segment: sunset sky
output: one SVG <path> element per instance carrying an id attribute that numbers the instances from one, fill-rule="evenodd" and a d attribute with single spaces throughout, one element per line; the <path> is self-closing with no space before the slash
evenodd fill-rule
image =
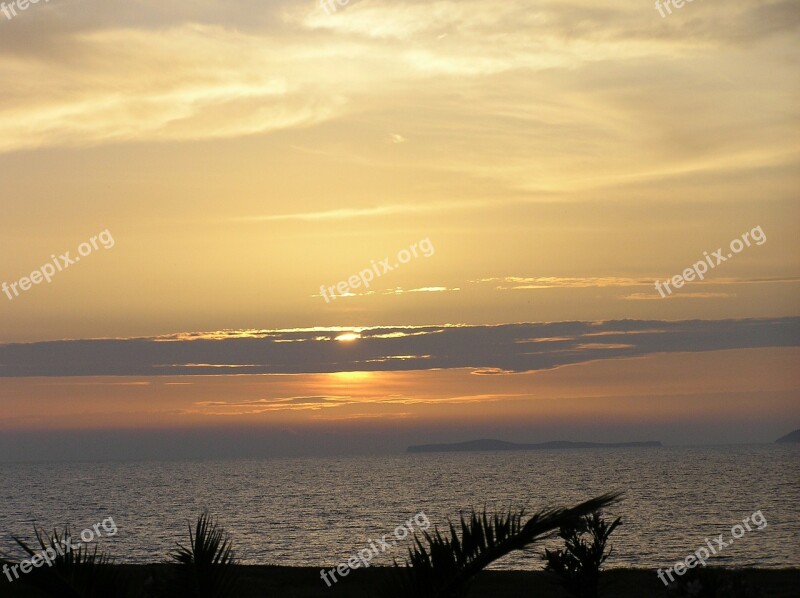
<path id="1" fill-rule="evenodd" d="M 651 2 L 592 2 L 352 0 L 327 12 L 315 0 L 205 0 L 201 2 L 51 0 L 0 18 L 0 282 L 17 287 L 0 293 L 0 460 L 68 458 L 260 455 L 400 451 L 409 444 L 491 437 L 521 442 L 662 440 L 665 444 L 768 442 L 800 426 L 800 208 L 800 7 L 796 1 L 690 2 L 663 18 Z M 653 283 L 672 279 L 722 247 L 725 260 L 663 299 Z M 379 272 L 369 284 L 330 299 L 320 293 L 364 271 Z M 52 282 L 20 280 L 52 263 Z M 730 242 L 747 234 L 749 246 L 730 256 Z"/>

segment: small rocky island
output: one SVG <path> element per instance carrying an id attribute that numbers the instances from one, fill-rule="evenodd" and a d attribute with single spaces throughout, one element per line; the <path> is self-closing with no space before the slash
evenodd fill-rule
<path id="1" fill-rule="evenodd" d="M 555 441 L 531 444 L 523 444 L 490 439 L 482 439 L 458 443 L 417 445 L 408 447 L 407 453 L 479 451 L 509 451 L 534 450 L 588 448 L 627 448 L 658 447 L 662 446 L 661 442 L 657 441 L 613 443 L 577 442 L 565 441 Z"/>
<path id="2" fill-rule="evenodd" d="M 800 428 L 780 438 L 775 441 L 777 443 L 796 443 L 800 442 Z"/>

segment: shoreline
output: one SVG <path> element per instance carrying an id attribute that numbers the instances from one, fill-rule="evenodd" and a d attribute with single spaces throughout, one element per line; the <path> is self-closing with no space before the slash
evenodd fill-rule
<path id="1" fill-rule="evenodd" d="M 327 587 L 320 577 L 320 568 L 264 565 L 240 565 L 239 569 L 241 588 L 236 595 L 245 598 L 259 598 L 270 595 L 295 598 L 323 598 L 331 595 L 340 598 L 366 598 L 385 588 L 393 567 L 374 567 L 352 571 L 347 578 Z M 489 596 L 493 598 L 526 598 L 534 595 L 544 598 L 556 598 L 567 596 L 555 580 L 544 571 L 490 571 L 478 574 L 468 596 L 472 597 Z M 607 569 L 601 576 L 601 595 L 610 598 L 640 598 L 644 595 L 655 598 L 671 596 L 653 569 Z M 719 572 L 723 575 L 734 575 L 746 580 L 748 584 L 770 598 L 794 598 L 800 585 L 800 567 L 780 569 L 743 568 L 739 569 L 707 568 L 702 571 Z M 140 597 L 155 596 L 144 589 L 152 585 L 152 579 L 168 574 L 176 565 L 158 563 L 146 565 L 112 564 L 130 578 Z M 0 596 L 12 598 L 32 598 L 46 595 L 26 584 L 24 578 L 9 584 L 4 577 L 0 582 Z"/>

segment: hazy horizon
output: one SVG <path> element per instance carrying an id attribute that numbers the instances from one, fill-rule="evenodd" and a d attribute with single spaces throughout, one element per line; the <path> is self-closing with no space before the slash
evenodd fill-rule
<path id="1" fill-rule="evenodd" d="M 113 0 L 103 3 L 41 2 L 0 21 L 0 370 L 0 460 L 375 454 L 395 453 L 409 445 L 491 438 L 518 442 L 659 440 L 667 446 L 770 442 L 800 427 L 800 203 L 800 163 L 796 1 L 752 0 L 725 6 L 696 1 L 663 16 L 650 2 L 626 5 L 602 1 L 352 0 L 327 11 L 315 0 L 210 0 L 197 5 Z"/>

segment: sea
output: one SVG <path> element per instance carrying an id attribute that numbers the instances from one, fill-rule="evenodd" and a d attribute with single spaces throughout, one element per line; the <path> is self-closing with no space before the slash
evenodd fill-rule
<path id="1" fill-rule="evenodd" d="M 395 543 L 372 559 L 372 566 L 404 562 L 410 540 L 397 529 L 416 516 L 420 526 L 442 527 L 471 509 L 495 511 L 523 508 L 530 514 L 547 507 L 569 506 L 609 491 L 622 490 L 625 498 L 606 512 L 607 518 L 620 516 L 623 522 L 611 537 L 612 551 L 606 567 L 666 568 L 711 542 L 718 550 L 709 563 L 720 567 L 800 567 L 800 446 L 775 444 L 695 447 L 619 448 L 413 454 L 194 461 L 0 463 L 0 552 L 16 557 L 20 554 L 12 536 L 32 541 L 34 525 L 50 530 L 69 526 L 75 538 L 98 523 L 100 549 L 124 564 L 163 562 L 179 541 L 187 542 L 189 527 L 200 512 L 209 511 L 231 536 L 237 556 L 245 564 L 332 567 L 384 538 Z M 491 566 L 495 569 L 542 569 L 541 551 L 554 541 L 511 555 Z M 763 527 L 735 528 L 753 514 Z M 725 547 L 715 543 L 721 534 Z"/>

